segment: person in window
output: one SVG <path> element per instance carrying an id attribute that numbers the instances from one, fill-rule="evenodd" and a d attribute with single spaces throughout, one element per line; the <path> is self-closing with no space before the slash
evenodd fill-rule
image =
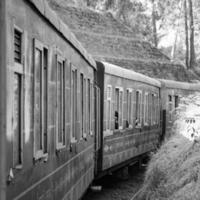
<path id="1" fill-rule="evenodd" d="M 118 129 L 119 128 L 118 117 L 118 111 L 115 111 L 115 129 Z"/>
<path id="2" fill-rule="evenodd" d="M 126 128 L 130 127 L 129 126 L 129 123 L 127 119 L 126 121 Z"/>
<path id="3" fill-rule="evenodd" d="M 138 122 L 138 118 L 136 118 L 135 122 L 135 126 L 137 126 L 139 121 Z"/>

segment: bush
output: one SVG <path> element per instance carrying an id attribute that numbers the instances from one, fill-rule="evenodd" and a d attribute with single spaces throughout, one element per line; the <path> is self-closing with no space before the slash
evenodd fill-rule
<path id="1" fill-rule="evenodd" d="M 136 199 L 141 200 L 167 200 L 165 199 L 174 200 L 188 200 L 186 199 L 195 200 L 199 200 L 200 196 L 200 190 L 199 192 L 200 182 L 200 143 L 196 142 L 195 143 L 190 141 L 180 134 L 176 134 L 169 139 L 161 148 L 158 152 L 153 155 L 150 162 L 146 172 L 144 183 L 142 188 Z"/>

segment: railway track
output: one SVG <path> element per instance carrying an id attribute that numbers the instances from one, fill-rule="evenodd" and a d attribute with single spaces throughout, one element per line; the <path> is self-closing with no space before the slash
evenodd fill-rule
<path id="1" fill-rule="evenodd" d="M 88 190 L 87 194 L 81 199 L 84 200 L 136 200 L 136 196 L 140 190 L 141 187 L 143 183 L 145 168 L 140 169 L 136 169 L 134 168 L 125 179 L 119 177 L 115 174 L 111 176 L 106 176 L 102 178 L 102 179 L 95 183 L 97 185 L 102 186 L 102 190 L 100 191 L 96 191 Z"/>
<path id="2" fill-rule="evenodd" d="M 129 199 L 132 200 L 137 200 L 137 197 L 138 195 L 141 191 L 141 189 L 140 189 Z"/>

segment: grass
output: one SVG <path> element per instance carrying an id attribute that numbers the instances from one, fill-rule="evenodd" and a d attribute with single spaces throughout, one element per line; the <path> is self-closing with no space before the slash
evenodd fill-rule
<path id="1" fill-rule="evenodd" d="M 199 200 L 200 198 L 200 142 L 192 142 L 190 141 L 182 135 L 176 134 L 163 144 L 159 151 L 152 156 L 151 160 L 147 169 L 143 186 L 140 193 L 136 199 L 141 200 Z"/>

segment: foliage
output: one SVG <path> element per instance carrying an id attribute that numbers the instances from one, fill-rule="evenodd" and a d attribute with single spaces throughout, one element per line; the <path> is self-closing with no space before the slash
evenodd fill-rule
<path id="1" fill-rule="evenodd" d="M 143 39 L 153 43 L 154 39 L 154 33 L 155 29 L 153 29 L 152 16 L 156 18 L 156 30 L 158 47 L 164 51 L 169 57 L 171 56 L 173 60 L 183 62 L 183 58 L 185 58 L 185 38 L 184 15 L 184 5 L 183 7 L 184 0 L 56 0 L 63 4 L 72 4 L 76 6 L 83 7 L 88 7 L 88 8 L 103 12 L 108 12 L 112 13 L 114 17 L 121 21 L 126 25 L 133 29 L 134 31 L 139 33 Z M 197 61 L 200 59 L 200 22 L 199 24 L 200 16 L 200 0 L 193 0 L 194 29 L 194 38 L 195 50 Z M 155 12 L 154 10 L 154 15 L 152 15 L 152 4 L 154 4 Z"/>
<path id="2" fill-rule="evenodd" d="M 150 163 L 146 172 L 145 179 L 143 186 L 140 192 L 137 197 L 138 200 L 146 200 L 144 199 L 153 200 L 157 199 L 162 200 L 184 200 L 191 199 L 198 200 L 200 194 L 199 190 L 200 178 L 200 140 L 195 140 L 182 132 L 185 132 L 183 122 L 184 118 L 199 116 L 200 104 L 200 97 L 199 92 L 182 98 L 179 106 L 177 110 L 176 109 L 177 114 L 174 120 L 175 121 L 174 126 L 172 131 L 174 134 L 170 139 L 166 140 L 159 150 L 152 157 Z"/>

